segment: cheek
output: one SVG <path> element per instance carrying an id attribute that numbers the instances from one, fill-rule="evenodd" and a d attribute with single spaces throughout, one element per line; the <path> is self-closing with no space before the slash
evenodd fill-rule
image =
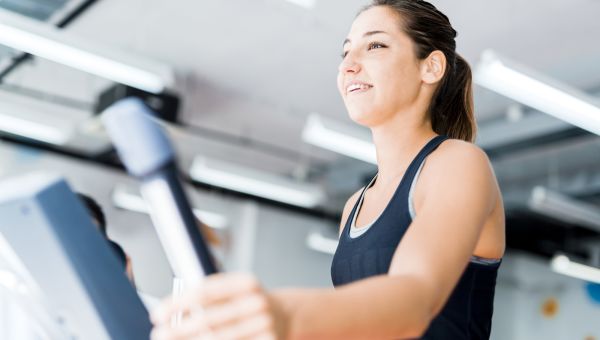
<path id="1" fill-rule="evenodd" d="M 344 93 L 343 88 L 343 78 L 341 73 L 338 73 L 337 78 L 337 87 L 340 94 L 343 98 Z"/>
<path id="2" fill-rule="evenodd" d="M 387 85 L 383 92 L 386 101 L 393 102 L 402 102 L 411 101 L 417 94 L 420 83 L 419 73 L 412 69 L 399 67 L 393 72 L 389 72 L 386 76 L 386 80 L 385 82 Z"/>

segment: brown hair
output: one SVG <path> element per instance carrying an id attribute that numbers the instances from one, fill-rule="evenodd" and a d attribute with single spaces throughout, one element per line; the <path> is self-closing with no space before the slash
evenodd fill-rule
<path id="1" fill-rule="evenodd" d="M 427 1 L 419 0 L 374 0 L 372 3 L 359 12 L 359 14 L 368 9 L 379 6 L 386 6 L 396 11 L 402 19 L 401 28 L 412 40 L 415 44 L 415 53 L 418 59 L 426 59 L 434 50 L 439 50 L 445 55 L 447 62 L 445 73 L 432 99 L 428 112 L 434 132 L 457 139 L 474 142 L 476 134 L 476 126 L 472 90 L 472 74 L 470 66 L 465 59 L 456 53 L 456 44 L 455 39 L 457 32 L 453 29 L 447 16 Z"/>

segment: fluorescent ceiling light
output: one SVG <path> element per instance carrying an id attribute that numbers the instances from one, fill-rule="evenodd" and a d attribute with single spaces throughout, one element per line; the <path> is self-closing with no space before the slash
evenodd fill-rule
<path id="1" fill-rule="evenodd" d="M 172 71 L 163 65 L 139 56 L 135 56 L 103 46 L 93 46 L 85 41 L 55 27 L 13 14 L 5 10 L 0 10 L 0 44 L 92 74 L 123 84 L 153 93 L 159 93 L 164 91 L 166 87 L 172 85 L 173 79 Z"/>
<path id="2" fill-rule="evenodd" d="M 148 206 L 142 197 L 138 195 L 130 193 L 121 185 L 117 185 L 112 193 L 112 200 L 115 207 L 135 212 L 148 214 L 149 210 Z M 207 211 L 196 209 L 192 209 L 195 216 L 209 227 L 216 229 L 223 229 L 227 228 L 229 223 L 228 219 L 224 216 L 214 212 Z"/>
<path id="3" fill-rule="evenodd" d="M 482 54 L 481 61 L 476 67 L 474 81 L 479 85 L 569 123 L 596 134 L 600 135 L 600 113 L 599 100 L 567 85 L 558 82 L 508 60 L 499 57 L 493 52 L 488 50 Z"/>
<path id="4" fill-rule="evenodd" d="M 570 260 L 567 256 L 563 255 L 555 255 L 551 261 L 550 265 L 552 270 L 555 272 L 572 277 L 594 283 L 600 284 L 600 269 L 590 266 L 574 262 Z"/>
<path id="5" fill-rule="evenodd" d="M 287 178 L 225 162 L 197 156 L 194 160 L 190 170 L 190 175 L 193 180 L 204 183 L 273 200 L 307 208 L 313 208 L 323 201 L 324 195 L 321 189 L 316 186 L 297 182 Z"/>
<path id="6" fill-rule="evenodd" d="M 69 118 L 59 115 L 54 115 L 55 112 L 45 112 L 37 110 L 34 105 L 26 105 L 28 103 L 16 95 L 0 91 L 0 130 L 7 133 L 60 146 L 65 145 L 74 133 L 74 126 Z M 34 103 L 34 101 L 30 101 L 29 103 Z"/>
<path id="7" fill-rule="evenodd" d="M 0 131 L 55 145 L 65 149 L 84 152 L 88 154 L 96 154 L 107 150 L 111 144 L 99 120 L 98 116 L 94 116 L 90 113 L 82 110 L 65 107 L 54 103 L 50 103 L 35 99 L 25 97 L 5 91 L 0 91 Z"/>
<path id="8" fill-rule="evenodd" d="M 306 244 L 310 249 L 327 254 L 335 254 L 338 244 L 338 240 L 334 239 L 328 238 L 317 232 L 312 232 L 307 235 Z"/>
<path id="9" fill-rule="evenodd" d="M 302 133 L 302 138 L 304 142 L 344 155 L 369 163 L 376 164 L 376 153 L 375 148 L 368 135 L 364 130 L 349 126 L 321 117 L 317 114 L 311 114 L 308 118 Z"/>
<path id="10" fill-rule="evenodd" d="M 0 130 L 12 134 L 56 145 L 64 145 L 69 140 L 70 136 L 69 131 L 65 131 L 53 126 L 43 124 L 42 122 L 39 122 L 22 117 L 15 116 L 8 114 L 0 113 Z"/>
<path id="11" fill-rule="evenodd" d="M 314 8 L 316 4 L 316 0 L 285 0 L 287 1 L 298 6 L 308 9 L 312 9 Z"/>
<path id="12" fill-rule="evenodd" d="M 559 193 L 551 191 L 546 188 L 537 186 L 533 189 L 528 203 L 529 208 L 537 212 L 568 223 L 579 224 L 600 232 L 600 209 L 590 204 L 580 201 Z"/>

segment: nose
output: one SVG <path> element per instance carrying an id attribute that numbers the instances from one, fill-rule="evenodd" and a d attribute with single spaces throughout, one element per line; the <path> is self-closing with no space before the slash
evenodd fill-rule
<path id="1" fill-rule="evenodd" d="M 344 73 L 358 73 L 360 70 L 360 65 L 356 60 L 351 54 L 348 54 L 340 64 L 339 67 L 339 72 L 343 74 Z"/>

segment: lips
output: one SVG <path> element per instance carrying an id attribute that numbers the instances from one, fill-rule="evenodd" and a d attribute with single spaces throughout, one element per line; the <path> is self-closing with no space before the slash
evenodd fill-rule
<path id="1" fill-rule="evenodd" d="M 346 84 L 346 93 L 349 94 L 349 93 L 362 92 L 366 91 L 373 87 L 373 85 L 366 83 L 358 81 L 352 81 Z"/>

